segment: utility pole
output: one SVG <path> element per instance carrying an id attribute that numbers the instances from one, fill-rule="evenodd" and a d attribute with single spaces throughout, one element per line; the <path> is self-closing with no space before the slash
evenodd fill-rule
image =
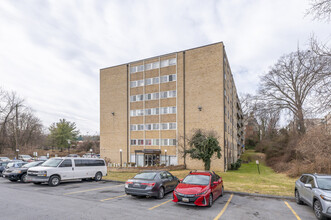
<path id="1" fill-rule="evenodd" d="M 16 119 L 15 134 L 15 144 L 17 155 L 17 160 L 18 158 L 19 147 L 18 138 L 18 104 L 16 104 Z"/>

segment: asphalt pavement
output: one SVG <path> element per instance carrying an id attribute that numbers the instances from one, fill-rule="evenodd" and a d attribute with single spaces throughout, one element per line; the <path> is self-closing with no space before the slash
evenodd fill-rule
<path id="1" fill-rule="evenodd" d="M 45 184 L 39 185 L 30 184 L 25 184 L 18 182 L 14 183 L 0 177 L 0 220 L 18 220 L 59 219 L 63 220 L 84 219 L 126 219 L 130 220 L 149 219 L 212 219 L 245 220 L 256 219 L 285 220 L 289 219 L 300 220 L 316 219 L 311 208 L 305 205 L 297 205 L 295 202 L 286 200 L 237 195 L 228 193 L 216 200 L 211 208 L 205 207 L 196 207 L 180 205 L 176 204 L 171 201 L 172 197 L 171 193 L 167 194 L 162 200 L 152 198 L 127 196 L 124 192 L 124 185 L 120 183 L 116 183 L 103 181 L 98 182 L 90 181 L 82 181 L 63 183 L 56 187 L 51 187 Z"/>

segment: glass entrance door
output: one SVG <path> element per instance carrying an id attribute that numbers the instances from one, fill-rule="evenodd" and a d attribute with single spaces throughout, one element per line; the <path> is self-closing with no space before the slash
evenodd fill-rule
<path id="1" fill-rule="evenodd" d="M 147 166 L 145 165 L 150 166 L 157 166 L 155 165 L 159 164 L 160 160 L 158 159 L 160 159 L 158 154 L 145 154 L 144 156 L 145 160 L 144 163 L 145 161 L 144 165 Z"/>

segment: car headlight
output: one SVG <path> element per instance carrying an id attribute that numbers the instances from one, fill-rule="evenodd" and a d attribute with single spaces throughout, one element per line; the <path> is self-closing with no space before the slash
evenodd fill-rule
<path id="1" fill-rule="evenodd" d="M 39 171 L 38 174 L 38 176 L 47 176 L 47 171 Z"/>
<path id="2" fill-rule="evenodd" d="M 331 203 L 331 197 L 323 195 L 320 195 L 320 196 L 323 200 L 330 201 Z"/>
<path id="3" fill-rule="evenodd" d="M 207 193 L 209 191 L 207 190 L 206 190 L 202 192 L 195 195 L 202 195 Z"/>
<path id="4" fill-rule="evenodd" d="M 23 172 L 20 170 L 15 170 L 11 173 L 14 173 L 19 174 Z"/>

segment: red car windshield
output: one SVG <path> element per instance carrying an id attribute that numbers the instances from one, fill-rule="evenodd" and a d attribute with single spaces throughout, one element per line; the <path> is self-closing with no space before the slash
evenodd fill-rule
<path id="1" fill-rule="evenodd" d="M 208 175 L 189 175 L 188 176 L 187 175 L 183 181 L 181 182 L 185 184 L 198 185 L 209 185 L 210 180 L 210 176 Z"/>

